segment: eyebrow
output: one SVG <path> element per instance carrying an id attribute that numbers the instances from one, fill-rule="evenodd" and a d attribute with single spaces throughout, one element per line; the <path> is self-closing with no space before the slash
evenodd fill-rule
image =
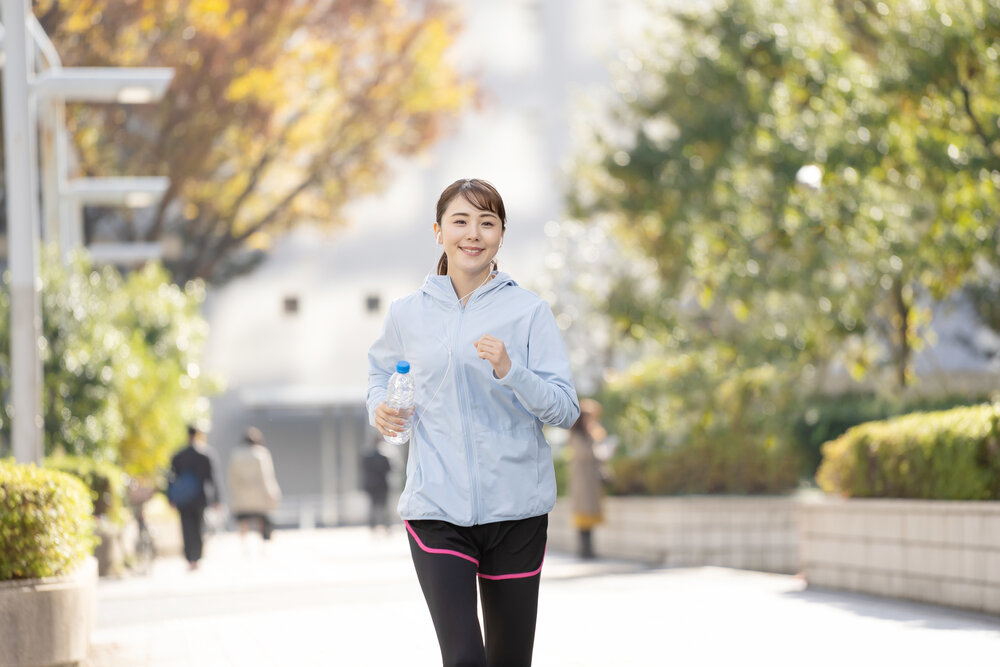
<path id="1" fill-rule="evenodd" d="M 468 213 L 461 211 L 452 213 L 450 217 L 468 217 Z M 485 210 L 480 212 L 482 216 L 489 216 L 498 218 L 498 216 L 491 211 Z"/>

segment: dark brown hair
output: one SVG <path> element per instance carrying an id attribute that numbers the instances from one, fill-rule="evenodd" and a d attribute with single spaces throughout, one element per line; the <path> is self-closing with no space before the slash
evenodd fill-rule
<path id="1" fill-rule="evenodd" d="M 478 179 L 460 179 L 448 186 L 442 193 L 439 198 L 436 209 L 436 222 L 440 225 L 443 216 L 448 207 L 457 196 L 461 195 L 472 205 L 480 210 L 489 211 L 497 215 L 501 222 L 502 230 L 506 230 L 506 216 L 503 201 L 499 193 L 493 185 L 484 180 Z M 447 275 L 448 265 L 446 253 L 442 253 L 437 269 L 437 275 Z M 494 259 L 494 271 L 499 267 Z"/>

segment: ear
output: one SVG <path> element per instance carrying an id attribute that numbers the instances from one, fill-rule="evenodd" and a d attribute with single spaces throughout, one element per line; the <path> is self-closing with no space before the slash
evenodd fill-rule
<path id="1" fill-rule="evenodd" d="M 439 245 L 443 244 L 441 233 L 441 226 L 436 222 L 432 226 L 436 241 Z"/>

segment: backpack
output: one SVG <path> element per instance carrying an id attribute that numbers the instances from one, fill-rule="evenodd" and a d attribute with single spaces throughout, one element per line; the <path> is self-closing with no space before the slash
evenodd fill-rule
<path id="1" fill-rule="evenodd" d="M 168 499 L 176 508 L 184 508 L 194 503 L 199 497 L 203 490 L 201 479 L 194 473 L 190 471 L 183 471 L 177 475 L 168 483 L 167 492 Z"/>

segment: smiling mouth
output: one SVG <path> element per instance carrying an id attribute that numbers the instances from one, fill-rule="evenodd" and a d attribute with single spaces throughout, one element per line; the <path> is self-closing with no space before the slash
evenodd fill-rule
<path id="1" fill-rule="evenodd" d="M 481 248 L 478 249 L 474 248 L 470 248 L 460 247 L 463 252 L 470 255 L 477 256 L 485 250 Z"/>

